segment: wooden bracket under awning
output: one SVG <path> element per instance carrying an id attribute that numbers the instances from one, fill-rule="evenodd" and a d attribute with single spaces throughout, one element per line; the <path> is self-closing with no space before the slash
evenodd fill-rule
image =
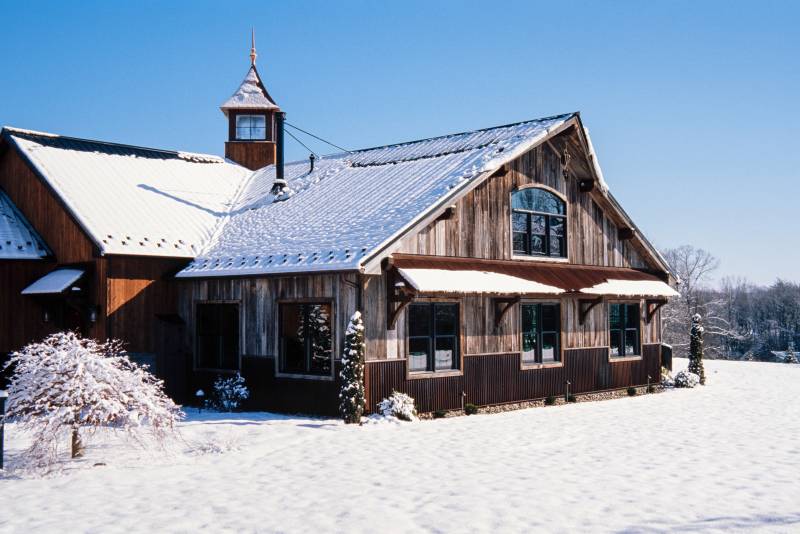
<path id="1" fill-rule="evenodd" d="M 579 299 L 579 324 L 583 325 L 588 314 L 592 309 L 603 301 L 603 297 L 601 296 L 594 299 Z"/>
<path id="2" fill-rule="evenodd" d="M 646 322 L 649 324 L 657 311 L 668 302 L 667 299 L 647 299 L 646 302 Z"/>
<path id="3" fill-rule="evenodd" d="M 398 273 L 396 269 L 391 269 L 387 271 L 386 302 L 387 330 L 395 330 L 397 320 L 402 310 L 416 297 L 416 292 L 406 286 L 406 283 Z"/>
<path id="4" fill-rule="evenodd" d="M 495 322 L 495 329 L 497 329 L 505 316 L 515 304 L 519 303 L 521 299 L 520 295 L 515 297 L 499 298 L 494 298 Z"/>

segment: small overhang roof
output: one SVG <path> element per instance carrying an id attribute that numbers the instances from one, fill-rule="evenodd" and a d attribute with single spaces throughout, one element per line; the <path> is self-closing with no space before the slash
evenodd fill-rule
<path id="1" fill-rule="evenodd" d="M 522 295 L 551 295 L 570 294 L 618 297 L 653 297 L 664 298 L 678 296 L 677 292 L 656 275 L 638 269 L 534 262 L 408 255 L 396 254 L 393 259 L 393 264 L 406 282 L 418 293 L 448 293 Z"/>
<path id="2" fill-rule="evenodd" d="M 419 293 L 463 293 L 508 295 L 509 294 L 538 294 L 557 295 L 565 292 L 557 287 L 518 277 L 490 271 L 472 270 L 458 270 L 401 268 L 397 270 L 403 278 Z"/>
<path id="3" fill-rule="evenodd" d="M 57 295 L 62 293 L 68 289 L 80 279 L 83 275 L 84 271 L 80 269 L 65 268 L 63 269 L 58 269 L 47 274 L 24 289 L 21 293 L 24 295 Z"/>

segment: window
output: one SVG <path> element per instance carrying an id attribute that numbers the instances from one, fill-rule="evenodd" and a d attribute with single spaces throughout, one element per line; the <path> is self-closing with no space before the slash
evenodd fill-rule
<path id="1" fill-rule="evenodd" d="M 522 364 L 549 363 L 560 361 L 560 304 L 523 303 L 521 306 Z"/>
<path id="2" fill-rule="evenodd" d="M 622 357 L 639 355 L 640 325 L 640 309 L 639 304 L 630 304 L 619 303 L 619 304 L 609 304 L 610 349 L 610 357 Z"/>
<path id="3" fill-rule="evenodd" d="M 202 369 L 233 370 L 239 370 L 239 344 L 240 340 L 239 321 L 239 308 L 237 303 L 197 303 L 196 308 L 196 367 Z"/>
<path id="4" fill-rule="evenodd" d="M 452 303 L 417 303 L 409 305 L 408 318 L 409 372 L 430 372 L 454 370 L 459 368 L 458 333 L 459 327 L 459 311 L 458 304 Z"/>
<path id="5" fill-rule="evenodd" d="M 267 132 L 266 127 L 266 116 L 262 115 L 236 115 L 236 140 L 265 140 Z"/>
<path id="6" fill-rule="evenodd" d="M 290 303 L 280 305 L 280 348 L 279 371 L 286 374 L 291 374 L 321 376 L 332 376 L 332 363 L 333 359 L 331 318 L 333 313 L 330 303 Z"/>
<path id="7" fill-rule="evenodd" d="M 544 189 L 536 188 L 526 188 L 513 193 L 511 201 L 512 207 L 512 220 L 513 248 L 514 254 L 565 258 L 567 254 L 566 250 L 566 203 L 556 195 Z"/>

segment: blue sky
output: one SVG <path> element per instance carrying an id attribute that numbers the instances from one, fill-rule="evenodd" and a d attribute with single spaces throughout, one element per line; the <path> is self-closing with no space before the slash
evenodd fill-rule
<path id="1" fill-rule="evenodd" d="M 2 8 L 3 67 L 0 71 L 0 124 L 149 146 L 221 153 L 227 130 L 219 106 L 235 89 L 247 71 L 250 27 L 256 28 L 260 70 L 270 91 L 293 123 L 349 148 L 378 145 L 579 110 L 591 132 L 606 178 L 618 199 L 657 246 L 665 248 L 687 243 L 707 249 L 723 261 L 719 275 L 739 275 L 764 284 L 778 277 L 800 280 L 800 103 L 800 2 L 575 2 L 265 2 L 8 2 Z M 305 158 L 308 152 L 297 145 L 287 145 L 289 158 Z M 325 145 L 310 145 L 322 153 Z"/>

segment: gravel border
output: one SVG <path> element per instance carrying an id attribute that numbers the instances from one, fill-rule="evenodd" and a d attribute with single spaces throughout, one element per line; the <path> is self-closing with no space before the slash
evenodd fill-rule
<path id="1" fill-rule="evenodd" d="M 488 406 L 482 407 L 478 407 L 478 414 L 491 414 L 533 408 L 547 408 L 569 404 L 565 399 L 563 395 L 556 396 L 556 403 L 546 407 L 544 399 Z M 629 397 L 627 390 L 629 388 L 618 389 L 599 392 L 592 392 L 573 395 L 576 403 L 602 401 L 620 398 Z M 656 389 L 651 393 L 647 393 L 647 386 L 640 386 L 635 388 L 637 392 L 637 396 L 661 393 L 668 389 L 658 384 L 652 384 Z M 461 410 L 449 410 L 445 412 L 444 418 L 467 416 Z M 432 412 L 419 414 L 419 419 L 437 419 Z"/>

